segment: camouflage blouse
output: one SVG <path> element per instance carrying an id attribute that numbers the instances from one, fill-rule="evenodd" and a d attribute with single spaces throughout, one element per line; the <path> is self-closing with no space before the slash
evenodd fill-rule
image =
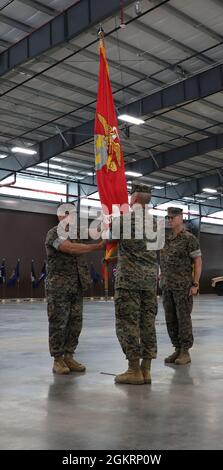
<path id="1" fill-rule="evenodd" d="M 201 252 L 198 239 L 192 234 L 184 229 L 177 235 L 171 234 L 167 236 L 164 248 L 160 251 L 161 280 L 162 288 L 174 289 L 178 289 L 190 287 L 192 282 L 192 276 L 193 262 L 195 258 L 201 256 Z"/>
<path id="2" fill-rule="evenodd" d="M 47 268 L 48 272 L 47 281 L 55 284 L 56 285 L 61 284 L 61 287 L 63 284 L 70 285 L 74 285 L 80 283 L 84 290 L 88 288 L 91 282 L 89 273 L 87 265 L 84 259 L 83 255 L 73 255 L 61 252 L 59 249 L 60 244 L 64 243 L 64 239 L 59 237 L 57 230 L 57 226 L 55 226 L 47 233 L 45 245 L 47 254 Z M 68 239 L 72 242 L 78 243 L 81 240 L 72 240 Z"/>
<path id="3" fill-rule="evenodd" d="M 140 227 L 141 223 L 137 219 L 137 214 L 131 213 L 120 217 L 120 235 L 115 237 L 118 239 L 118 258 L 116 275 L 115 280 L 115 288 L 131 289 L 138 290 L 152 290 L 156 289 L 157 277 L 157 252 L 154 250 L 148 249 L 147 243 L 154 241 L 148 239 L 145 233 L 145 230 Z M 130 221 L 128 239 L 125 239 L 123 235 L 123 227 Z M 155 233 L 154 238 L 156 241 L 156 229 L 154 226 L 154 231 Z"/>

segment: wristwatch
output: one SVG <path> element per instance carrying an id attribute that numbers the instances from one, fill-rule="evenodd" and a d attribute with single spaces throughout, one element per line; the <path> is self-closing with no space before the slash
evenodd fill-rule
<path id="1" fill-rule="evenodd" d="M 194 287 L 198 287 L 200 285 L 196 282 L 192 282 L 192 286 Z"/>

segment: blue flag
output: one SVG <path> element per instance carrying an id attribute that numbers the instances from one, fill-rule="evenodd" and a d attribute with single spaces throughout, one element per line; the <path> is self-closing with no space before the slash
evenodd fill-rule
<path id="1" fill-rule="evenodd" d="M 93 282 L 93 283 L 97 284 L 97 283 L 101 282 L 101 278 L 99 274 L 95 269 L 93 265 L 91 264 L 90 270 L 91 278 Z"/>
<path id="2" fill-rule="evenodd" d="M 38 288 L 41 283 L 46 277 L 47 273 L 46 266 L 46 262 L 44 262 L 41 272 L 37 280 L 36 278 L 34 269 L 34 265 L 33 268 L 33 270 L 31 274 L 31 277 L 33 274 L 33 286 L 34 288 Z"/>
<path id="3" fill-rule="evenodd" d="M 20 259 L 18 259 L 16 267 L 13 271 L 7 283 L 7 287 L 13 287 L 15 285 L 16 281 L 19 282 L 20 276 Z"/>
<path id="4" fill-rule="evenodd" d="M 46 261 L 45 261 L 42 268 L 41 273 L 39 277 L 37 283 L 38 283 L 38 287 L 42 281 L 45 280 L 47 273 L 46 265 Z"/>
<path id="5" fill-rule="evenodd" d="M 36 286 L 36 277 L 34 265 L 34 260 L 32 260 L 31 263 L 31 279 L 32 287 L 35 288 Z"/>
<path id="6" fill-rule="evenodd" d="M 5 259 L 3 259 L 2 262 L 0 269 L 0 284 L 5 284 L 6 280 L 6 272 L 5 263 Z"/>

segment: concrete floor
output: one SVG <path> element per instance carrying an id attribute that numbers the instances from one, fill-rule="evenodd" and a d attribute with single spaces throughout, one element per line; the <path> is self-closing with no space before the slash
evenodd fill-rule
<path id="1" fill-rule="evenodd" d="M 164 366 L 163 359 L 171 350 L 166 330 L 162 307 L 160 306 L 157 319 L 158 357 L 153 363 L 152 373 L 153 385 L 134 386 L 114 384 L 112 375 L 105 375 L 100 372 L 111 374 L 123 371 L 127 367 L 114 333 L 114 308 L 112 302 L 86 302 L 84 310 L 84 326 L 76 357 L 87 364 L 87 374 L 73 374 L 65 377 L 53 375 L 51 371 L 52 361 L 48 352 L 48 328 L 45 304 L 12 304 L 0 305 L 0 449 L 109 449 L 223 449 L 223 409 L 222 405 L 223 385 L 223 360 L 222 349 L 223 327 L 223 298 L 212 296 L 201 296 L 195 300 L 193 319 L 195 344 L 192 350 L 192 364 L 188 366 Z"/>

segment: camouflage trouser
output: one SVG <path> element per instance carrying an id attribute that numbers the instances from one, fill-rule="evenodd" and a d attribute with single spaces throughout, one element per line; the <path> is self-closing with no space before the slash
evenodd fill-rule
<path id="1" fill-rule="evenodd" d="M 174 347 L 177 348 L 181 348 L 187 350 L 192 347 L 193 343 L 192 325 L 191 316 L 192 309 L 193 305 L 193 296 L 188 295 L 189 291 L 188 289 L 180 290 L 173 290 L 163 289 L 163 304 L 165 312 L 166 323 L 169 336 Z"/>
<path id="2" fill-rule="evenodd" d="M 132 360 L 142 358 L 156 358 L 157 352 L 157 346 L 155 326 L 155 319 L 157 312 L 157 299 L 155 290 L 133 291 L 121 288 L 115 290 L 115 302 L 116 324 L 116 333 L 122 349 L 128 360 Z"/>
<path id="3" fill-rule="evenodd" d="M 82 327 L 83 297 L 81 288 L 74 292 L 61 289 L 51 289 L 46 290 L 47 295 L 49 327 L 49 347 L 51 356 L 60 356 L 65 353 L 69 353 L 73 354 L 77 346 Z"/>

